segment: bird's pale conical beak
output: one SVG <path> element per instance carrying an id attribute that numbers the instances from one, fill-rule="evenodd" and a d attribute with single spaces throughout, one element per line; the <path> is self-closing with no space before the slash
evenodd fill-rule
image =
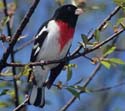
<path id="1" fill-rule="evenodd" d="M 83 13 L 83 9 L 81 8 L 77 8 L 75 11 L 75 15 L 81 15 Z"/>

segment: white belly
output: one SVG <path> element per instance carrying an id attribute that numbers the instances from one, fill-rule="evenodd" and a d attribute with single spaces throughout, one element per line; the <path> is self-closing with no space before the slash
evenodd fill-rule
<path id="1" fill-rule="evenodd" d="M 57 25 L 54 20 L 52 21 L 48 24 L 48 30 L 50 30 L 50 31 L 47 36 L 45 40 L 41 49 L 40 48 L 40 52 L 38 56 L 38 60 L 50 61 L 51 60 L 58 60 L 65 57 L 70 45 L 71 41 L 71 39 L 63 49 L 60 53 L 60 45 L 58 41 L 60 34 L 59 36 L 59 31 L 60 31 L 58 26 Z M 54 27 L 57 29 L 52 28 Z"/>

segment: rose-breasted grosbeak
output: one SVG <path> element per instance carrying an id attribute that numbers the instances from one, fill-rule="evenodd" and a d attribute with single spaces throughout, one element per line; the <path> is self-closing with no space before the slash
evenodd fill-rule
<path id="1" fill-rule="evenodd" d="M 30 61 L 33 62 L 47 61 L 58 60 L 64 58 L 67 54 L 71 45 L 72 40 L 75 29 L 76 24 L 78 16 L 79 15 L 81 14 L 81 10 L 78 8 L 72 5 L 66 5 L 59 7 L 55 12 L 53 17 L 42 25 L 37 34 L 35 37 L 35 42 L 32 50 L 31 57 Z M 36 106 L 43 107 L 45 103 L 45 87 L 46 85 L 49 89 L 51 87 L 54 81 L 61 71 L 61 70 L 64 66 L 65 63 L 58 63 L 60 64 L 55 64 L 47 65 L 43 67 L 39 66 L 33 66 L 32 69 L 32 74 L 31 74 L 29 76 L 30 79 L 32 75 L 33 86 L 30 96 L 29 101 L 29 103 L 34 105 Z M 45 83 L 46 80 L 49 72 L 50 70 L 50 75 L 47 82 Z"/>

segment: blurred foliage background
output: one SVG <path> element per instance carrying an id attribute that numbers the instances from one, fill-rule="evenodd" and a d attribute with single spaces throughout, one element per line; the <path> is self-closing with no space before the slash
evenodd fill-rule
<path id="1" fill-rule="evenodd" d="M 108 70 L 106 67 L 102 66 L 95 77 L 88 86 L 87 89 L 88 91 L 85 93 L 80 95 L 80 99 L 78 99 L 71 105 L 67 111 L 125 111 L 124 99 L 125 101 L 125 86 L 123 85 L 119 87 L 109 90 L 98 92 L 91 92 L 91 90 L 96 89 L 102 88 L 115 85 L 119 83 L 125 82 L 125 65 L 119 65 L 115 66 L 111 66 Z M 120 0 L 114 0 L 116 1 L 110 0 L 85 0 L 86 5 L 84 14 L 80 16 L 77 25 L 72 46 L 70 51 L 72 52 L 78 46 L 80 41 L 82 41 L 81 34 L 88 36 L 93 33 L 99 24 L 103 21 L 105 17 L 109 15 L 114 8 Z M 59 5 L 64 4 L 72 3 L 72 0 L 41 0 L 38 6 L 30 20 L 21 37 L 22 39 L 19 40 L 14 49 L 15 50 L 20 47 L 25 43 L 33 38 L 42 23 L 50 18 L 53 14 L 55 10 Z M 67 72 L 62 70 L 62 72 L 55 82 L 55 84 L 61 82 L 61 84 L 69 86 L 81 80 L 82 80 L 81 84 L 88 78 L 95 67 L 95 64 L 92 64 L 87 58 L 81 57 L 70 62 L 74 64 L 71 70 L 72 76 L 71 74 L 71 79 L 67 81 Z M 27 108 L 22 111 L 57 111 L 67 103 L 67 102 L 72 96 L 71 92 L 64 88 L 58 89 L 55 87 L 53 87 L 49 90 L 46 89 L 46 106 L 42 109 L 32 106 L 27 106 Z M 13 80 L 11 68 L 5 68 L 1 74 L 0 79 L 0 110 L 5 111 L 11 111 L 14 107 L 14 97 L 15 99 Z M 7 5 L 9 9 L 12 14 L 11 25 L 13 35 L 25 14 L 29 8 L 33 0 L 7 0 Z M 19 93 L 19 102 L 21 103 L 25 98 L 25 94 L 27 91 L 27 72 L 26 68 L 16 68 L 17 78 L 17 82 Z M 102 41 L 114 33 L 115 27 L 119 20 L 119 19 L 124 18 L 125 14 L 124 11 L 121 10 L 114 16 L 108 24 L 107 28 L 99 33 L 100 35 L 99 40 Z M 111 54 L 109 56 L 114 58 L 118 58 L 125 62 L 125 38 L 124 40 L 125 33 L 122 33 L 115 44 L 119 49 L 124 49 L 121 51 L 115 51 Z M 31 44 L 16 53 L 15 54 L 15 58 L 16 62 L 23 63 L 28 63 L 30 56 L 33 43 Z M 1 26 L 0 33 L 7 35 L 6 24 L 7 18 L 4 17 L 2 0 L 0 0 L 0 22 L 4 21 L 5 25 Z M 0 41 L 0 59 L 3 53 L 7 47 L 8 43 Z M 102 51 L 98 50 L 88 55 L 90 58 L 99 57 L 102 55 Z"/>

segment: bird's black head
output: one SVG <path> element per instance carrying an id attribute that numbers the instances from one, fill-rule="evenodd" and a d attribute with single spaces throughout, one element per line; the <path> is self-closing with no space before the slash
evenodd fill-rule
<path id="1" fill-rule="evenodd" d="M 57 20 L 61 20 L 68 23 L 71 27 L 75 27 L 76 25 L 77 20 L 78 16 L 77 12 L 76 14 L 77 7 L 76 7 L 72 5 L 66 5 L 59 7 L 55 12 L 53 18 L 53 19 Z"/>

